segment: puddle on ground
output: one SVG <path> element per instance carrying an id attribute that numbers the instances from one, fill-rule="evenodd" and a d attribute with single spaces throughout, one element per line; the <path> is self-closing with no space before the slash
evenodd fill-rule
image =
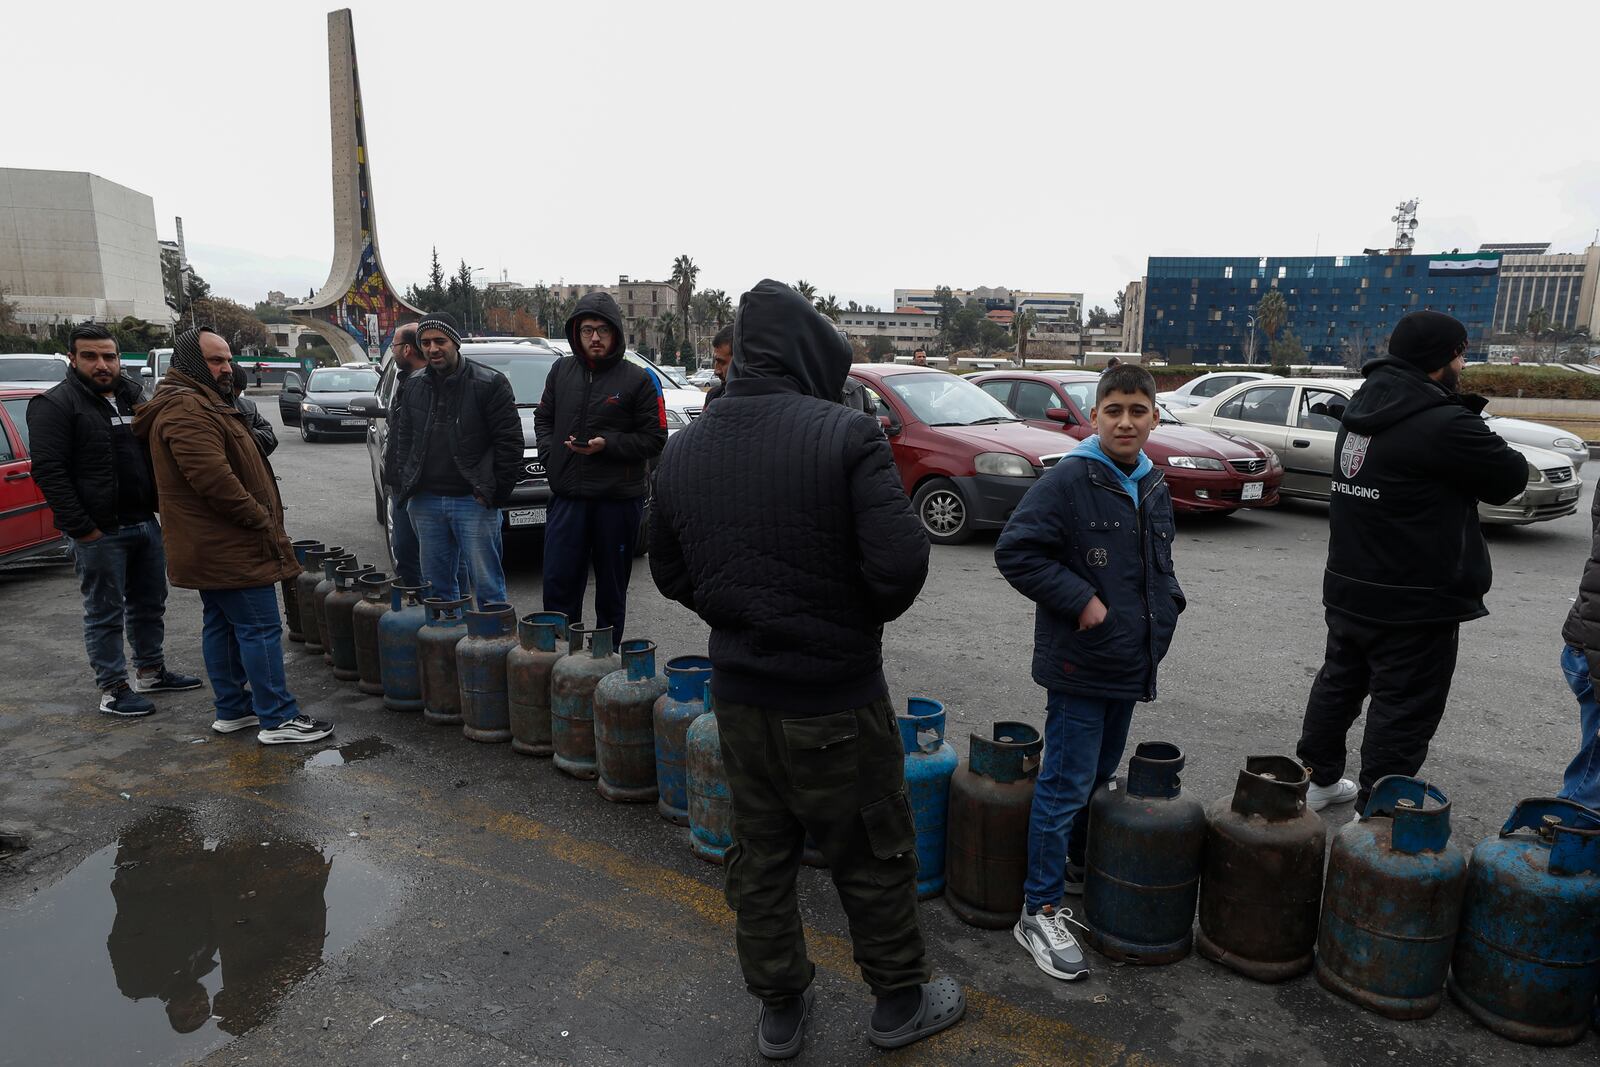
<path id="1" fill-rule="evenodd" d="M 282 998 L 327 957 L 346 948 L 384 913 L 395 883 L 351 854 L 266 828 L 207 838 L 197 815 L 181 810 L 160 808 L 123 831 L 117 843 L 98 851 L 20 908 L 0 912 L 0 941 L 9 962 L 0 984 L 0 1061 L 20 1063 L 179 1063 L 202 1056 L 268 1019 Z"/>
<path id="2" fill-rule="evenodd" d="M 305 766 L 310 767 L 341 766 L 350 763 L 371 759 L 387 752 L 393 751 L 394 746 L 374 736 L 343 743 L 333 748 L 326 749 L 318 752 L 305 761 Z"/>

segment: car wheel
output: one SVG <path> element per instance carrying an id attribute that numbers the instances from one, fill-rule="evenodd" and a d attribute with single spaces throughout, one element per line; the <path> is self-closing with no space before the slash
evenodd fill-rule
<path id="1" fill-rule="evenodd" d="M 303 421 L 299 423 L 300 433 L 303 440 L 309 443 L 314 442 L 318 439 L 316 433 L 308 428 Z"/>
<path id="2" fill-rule="evenodd" d="M 913 502 L 917 515 L 931 541 L 936 544 L 963 544 L 972 538 L 973 524 L 968 506 L 957 487 L 947 479 L 937 478 L 925 483 L 917 490 Z"/>

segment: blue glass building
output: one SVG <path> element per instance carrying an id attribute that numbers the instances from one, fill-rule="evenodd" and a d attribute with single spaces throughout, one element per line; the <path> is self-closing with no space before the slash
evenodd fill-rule
<path id="1" fill-rule="evenodd" d="M 1497 254 L 1449 255 L 1381 254 L 1354 256 L 1288 257 L 1153 257 L 1148 260 L 1142 347 L 1147 359 L 1214 364 L 1244 363 L 1250 342 L 1251 320 L 1262 297 L 1274 288 L 1283 295 L 1289 313 L 1283 333 L 1294 333 L 1312 363 L 1341 364 L 1346 349 L 1360 350 L 1363 359 L 1386 350 L 1387 337 L 1396 321 L 1409 311 L 1431 309 L 1451 314 L 1465 324 L 1474 345 L 1485 341 L 1491 330 L 1499 283 Z M 1255 328 L 1255 363 L 1270 363 L 1267 339 L 1258 324 Z"/>

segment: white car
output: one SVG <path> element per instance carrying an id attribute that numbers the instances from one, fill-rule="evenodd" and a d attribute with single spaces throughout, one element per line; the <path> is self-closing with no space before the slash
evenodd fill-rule
<path id="1" fill-rule="evenodd" d="M 1173 410 L 1197 406 L 1227 389 L 1247 381 L 1271 378 L 1276 375 L 1260 372 L 1225 371 L 1207 373 L 1185 383 L 1177 389 L 1158 393 L 1157 399 Z"/>
<path id="2" fill-rule="evenodd" d="M 1586 443 L 1572 432 L 1557 427 L 1525 420 L 1492 415 L 1486 412 L 1483 416 L 1488 424 L 1496 433 L 1509 442 L 1532 446 L 1561 454 L 1571 462 L 1575 470 L 1580 470 L 1589 455 Z"/>
<path id="3" fill-rule="evenodd" d="M 698 389 L 690 387 L 680 387 L 674 377 L 660 366 L 631 349 L 626 349 L 624 358 L 638 365 L 654 371 L 662 383 L 668 435 L 686 427 L 701 414 L 705 403 L 705 394 Z"/>

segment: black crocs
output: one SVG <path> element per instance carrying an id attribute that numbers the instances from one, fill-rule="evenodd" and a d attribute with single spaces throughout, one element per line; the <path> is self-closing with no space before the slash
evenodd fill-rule
<path id="1" fill-rule="evenodd" d="M 769 1042 L 765 1034 L 765 1024 L 767 1016 L 767 1009 L 764 1004 L 758 1016 L 757 1035 L 758 1050 L 765 1059 L 775 1060 L 794 1058 L 802 1048 L 806 1024 L 815 999 L 815 983 L 807 987 L 801 998 L 801 1015 L 792 1035 L 787 1040 L 780 1042 Z"/>
<path id="2" fill-rule="evenodd" d="M 872 1044 L 883 1049 L 897 1049 L 931 1036 L 954 1025 L 963 1017 L 966 1005 L 964 994 L 955 980 L 949 977 L 941 977 L 921 986 L 922 999 L 919 1009 L 906 1023 L 892 1031 L 881 1031 L 869 1025 L 868 1037 Z"/>

